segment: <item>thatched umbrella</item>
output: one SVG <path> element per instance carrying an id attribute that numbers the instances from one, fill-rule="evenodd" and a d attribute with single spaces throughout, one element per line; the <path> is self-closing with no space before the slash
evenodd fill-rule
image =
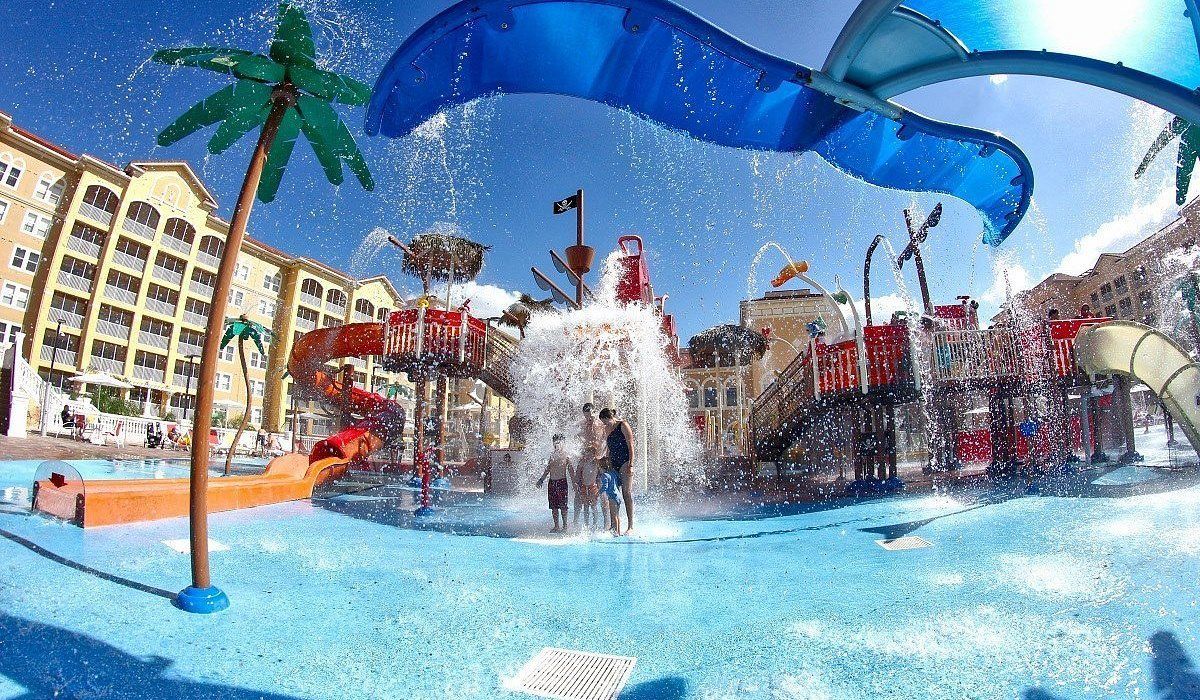
<path id="1" fill-rule="evenodd" d="M 482 270 L 484 253 L 491 248 L 463 237 L 439 232 L 427 232 L 415 236 L 412 241 L 402 247 L 404 252 L 402 267 L 403 271 L 421 278 L 426 286 L 426 291 L 431 280 L 446 281 L 452 284 L 473 280 Z"/>
<path id="2" fill-rule="evenodd" d="M 708 329 L 691 338 L 688 343 L 690 355 L 694 364 L 701 366 L 731 366 L 747 364 L 753 358 L 761 358 L 767 350 L 767 340 L 761 333 L 738 325 L 725 324 Z"/>

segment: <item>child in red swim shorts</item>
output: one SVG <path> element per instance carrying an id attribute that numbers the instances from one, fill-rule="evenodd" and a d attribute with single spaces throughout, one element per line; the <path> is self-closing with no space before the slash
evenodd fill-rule
<path id="1" fill-rule="evenodd" d="M 552 533 L 565 533 L 567 529 L 568 491 L 568 475 L 571 465 L 570 459 L 564 448 L 564 436 L 556 433 L 553 437 L 554 447 L 546 468 L 537 483 L 540 489 L 549 478 L 548 495 L 548 505 L 552 512 L 553 522 Z"/>

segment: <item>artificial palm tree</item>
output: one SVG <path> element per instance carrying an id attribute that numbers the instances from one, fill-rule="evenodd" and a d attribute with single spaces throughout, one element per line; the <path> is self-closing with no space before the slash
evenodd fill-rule
<path id="1" fill-rule="evenodd" d="M 360 81 L 318 68 L 311 26 L 302 10 L 286 1 L 279 6 L 278 24 L 267 55 L 236 49 L 202 46 L 158 51 L 151 60 L 171 65 L 194 67 L 234 76 L 235 82 L 190 108 L 159 135 L 159 145 L 167 146 L 205 127 L 221 122 L 208 145 L 208 151 L 219 155 L 246 134 L 258 127 L 258 140 L 235 205 L 216 282 L 200 370 L 191 468 L 190 511 L 193 586 L 181 593 L 177 604 L 191 611 L 210 612 L 224 608 L 229 603 L 223 593 L 211 586 L 208 567 L 206 490 L 214 380 L 225 309 L 235 266 L 255 196 L 267 203 L 274 199 L 299 133 L 303 131 L 332 185 L 343 182 L 342 164 L 344 160 L 365 189 L 373 189 L 372 177 L 351 133 L 330 103 L 362 106 L 369 99 L 370 89 Z"/>
<path id="2" fill-rule="evenodd" d="M 1176 191 L 1176 204 L 1182 206 L 1186 201 L 1191 179 L 1197 160 L 1200 155 L 1200 128 L 1181 118 L 1175 116 L 1154 141 L 1135 172 L 1135 178 L 1139 178 L 1144 174 L 1152 160 L 1173 140 L 1179 136 L 1180 142 L 1177 154 Z"/>
<path id="3" fill-rule="evenodd" d="M 225 332 L 221 340 L 220 349 L 223 349 L 236 339 L 238 343 L 238 352 L 245 388 L 245 409 L 225 462 L 224 476 L 230 475 L 233 457 L 250 417 L 252 397 L 251 387 L 248 375 L 248 368 L 245 351 L 245 342 L 250 339 L 257 347 L 261 356 L 267 356 L 263 343 L 272 341 L 272 332 L 261 324 L 248 320 L 244 314 L 235 319 L 226 319 L 225 324 Z"/>

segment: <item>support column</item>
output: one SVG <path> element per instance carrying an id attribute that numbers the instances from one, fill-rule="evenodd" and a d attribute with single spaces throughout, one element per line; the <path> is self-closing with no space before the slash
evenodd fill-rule
<path id="1" fill-rule="evenodd" d="M 1114 376 L 1114 394 L 1117 399 L 1118 418 L 1124 432 L 1125 452 L 1120 456 L 1119 461 L 1124 464 L 1140 462 L 1145 459 L 1136 451 L 1135 438 L 1136 432 L 1133 418 L 1131 388 L 1131 382 L 1129 378 L 1122 375 Z"/>

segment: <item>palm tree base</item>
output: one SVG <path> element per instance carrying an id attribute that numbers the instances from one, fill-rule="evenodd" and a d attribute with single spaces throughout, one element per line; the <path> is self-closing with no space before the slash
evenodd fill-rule
<path id="1" fill-rule="evenodd" d="M 224 610 L 229 607 L 229 600 L 225 593 L 215 586 L 211 586 L 207 588 L 197 588 L 190 586 L 179 593 L 174 602 L 175 606 L 184 611 L 199 614 L 210 614 Z"/>

